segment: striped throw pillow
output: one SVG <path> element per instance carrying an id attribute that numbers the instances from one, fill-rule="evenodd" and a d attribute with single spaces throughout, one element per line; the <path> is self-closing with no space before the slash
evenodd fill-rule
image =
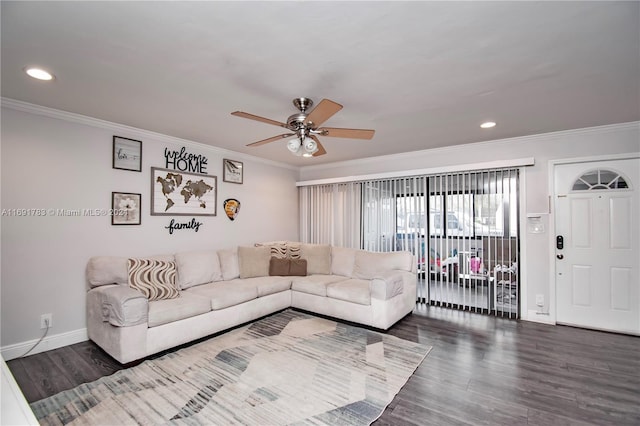
<path id="1" fill-rule="evenodd" d="M 284 241 L 275 241 L 277 242 L 257 243 L 256 242 L 255 247 L 262 247 L 266 246 L 270 247 L 270 251 L 271 257 L 279 259 L 301 259 L 301 247 L 300 243 Z"/>
<path id="2" fill-rule="evenodd" d="M 130 287 L 139 291 L 147 297 L 150 301 L 168 299 L 179 297 L 179 293 L 175 286 L 176 276 L 176 269 L 175 262 L 163 261 L 152 259 L 144 259 L 128 258 L 128 283 Z"/>

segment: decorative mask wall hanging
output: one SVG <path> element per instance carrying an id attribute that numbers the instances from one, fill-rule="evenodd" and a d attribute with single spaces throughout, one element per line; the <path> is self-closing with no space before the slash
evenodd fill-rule
<path id="1" fill-rule="evenodd" d="M 238 200 L 233 198 L 230 198 L 225 200 L 223 204 L 224 210 L 228 218 L 232 221 L 236 218 L 240 210 L 240 206 L 241 204 Z"/>

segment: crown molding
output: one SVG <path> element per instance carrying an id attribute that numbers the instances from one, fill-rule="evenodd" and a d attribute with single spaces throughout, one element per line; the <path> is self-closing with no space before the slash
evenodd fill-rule
<path id="1" fill-rule="evenodd" d="M 299 167 L 262 158 L 202 143 L 184 139 L 112 122 L 83 115 L 25 102 L 9 98 L 1 97 L 1 103 L 2 107 L 64 121 L 112 131 L 119 133 L 124 133 L 135 137 L 152 139 L 161 142 L 187 146 L 198 149 L 203 149 L 217 153 L 224 157 L 231 156 L 240 160 L 250 161 L 254 162 L 291 170 L 299 171 Z"/>
<path id="2" fill-rule="evenodd" d="M 349 160 L 324 164 L 304 166 L 299 167 L 301 171 L 327 170 L 340 167 L 346 167 L 374 163 L 378 163 L 383 160 L 386 161 L 412 159 L 419 155 L 438 153 L 448 153 L 458 151 L 461 147 L 474 146 L 480 147 L 508 143 L 512 144 L 543 140 L 560 137 L 588 134 L 598 134 L 629 129 L 640 130 L 640 121 L 629 122 L 567 130 L 516 137 L 477 142 L 408 152 L 381 156 L 367 157 L 355 160 Z"/>

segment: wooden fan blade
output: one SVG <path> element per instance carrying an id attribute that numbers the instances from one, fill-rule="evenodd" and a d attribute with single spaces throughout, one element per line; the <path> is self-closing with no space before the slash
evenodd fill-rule
<path id="1" fill-rule="evenodd" d="M 284 134 L 276 136 L 266 139 L 251 143 L 246 146 L 258 146 L 266 144 L 271 142 L 289 137 L 295 135 L 292 133 L 286 133 L 288 134 Z"/>
<path id="2" fill-rule="evenodd" d="M 325 127 L 317 130 L 322 132 L 321 135 L 323 136 L 344 138 L 357 139 L 366 139 L 368 140 L 373 138 L 375 131 L 366 129 L 358 129 L 336 128 L 331 128 Z"/>
<path id="3" fill-rule="evenodd" d="M 240 111 L 236 111 L 231 113 L 232 115 L 240 117 L 254 120 L 269 124 L 270 124 L 282 127 L 287 128 L 286 124 L 284 123 L 273 120 L 255 115 Z"/>
<path id="4" fill-rule="evenodd" d="M 318 150 L 313 154 L 313 157 L 315 157 L 326 154 L 327 153 L 325 149 L 318 138 L 314 135 L 309 135 L 309 137 L 313 139 L 317 144 L 317 146 Z"/>
<path id="5" fill-rule="evenodd" d="M 337 103 L 327 99 L 323 99 L 308 115 L 305 120 L 305 124 L 313 123 L 313 127 L 319 126 L 332 116 L 343 108 L 343 106 Z"/>

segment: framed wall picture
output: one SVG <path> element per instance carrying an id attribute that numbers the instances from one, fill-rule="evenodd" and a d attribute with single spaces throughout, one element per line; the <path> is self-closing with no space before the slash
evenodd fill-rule
<path id="1" fill-rule="evenodd" d="M 178 170 L 151 167 L 151 215 L 188 216 L 216 216 L 217 184 L 217 177 L 211 175 L 182 172 Z"/>
<path id="2" fill-rule="evenodd" d="M 141 172 L 142 162 L 142 141 L 135 140 L 117 136 L 113 136 L 113 168 L 116 169 L 128 170 Z"/>
<path id="3" fill-rule="evenodd" d="M 112 225 L 141 225 L 141 194 L 135 193 L 112 192 L 112 198 L 111 221 Z"/>
<path id="4" fill-rule="evenodd" d="M 225 182 L 241 184 L 243 183 L 243 162 L 227 159 L 223 159 L 223 181 Z"/>

